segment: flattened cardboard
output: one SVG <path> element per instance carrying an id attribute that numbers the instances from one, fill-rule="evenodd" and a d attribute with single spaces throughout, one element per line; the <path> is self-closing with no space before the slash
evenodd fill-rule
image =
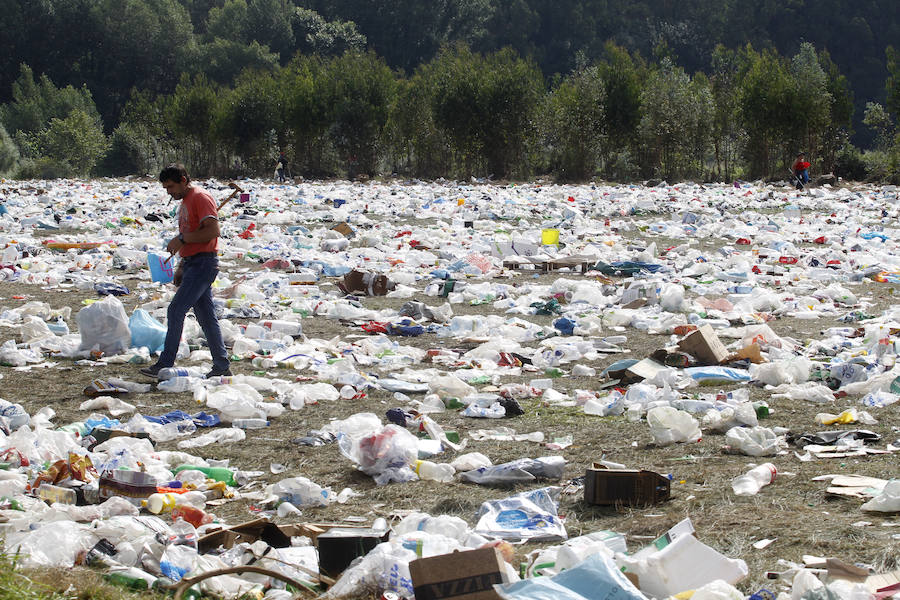
<path id="1" fill-rule="evenodd" d="M 647 358 L 642 360 L 627 368 L 625 372 L 627 375 L 639 381 L 646 379 L 651 379 L 658 373 L 669 369 L 668 367 L 651 359 Z"/>
<path id="2" fill-rule="evenodd" d="M 678 347 L 683 351 L 695 357 L 701 364 L 708 365 L 718 365 L 727 359 L 729 354 L 726 348 L 721 342 L 710 325 L 705 325 L 690 333 L 678 342 Z"/>
<path id="3" fill-rule="evenodd" d="M 426 558 L 418 559 L 409 563 L 409 568 L 414 589 L 416 600 L 500 600 L 500 596 L 492 589 L 494 584 L 507 583 L 503 575 L 502 556 L 496 548 L 491 547 L 461 552 L 457 552 Z"/>

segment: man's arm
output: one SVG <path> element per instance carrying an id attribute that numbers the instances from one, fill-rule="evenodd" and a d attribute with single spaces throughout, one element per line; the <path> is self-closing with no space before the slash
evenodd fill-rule
<path id="1" fill-rule="evenodd" d="M 201 221 L 198 229 L 192 232 L 188 232 L 175 237 L 170 240 L 167 246 L 167 251 L 171 254 L 176 254 L 186 243 L 206 243 L 220 236 L 220 228 L 218 219 L 212 216 L 208 216 Z"/>

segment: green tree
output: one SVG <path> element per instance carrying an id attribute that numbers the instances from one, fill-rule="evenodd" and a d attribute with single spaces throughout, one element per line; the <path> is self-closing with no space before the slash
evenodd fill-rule
<path id="1" fill-rule="evenodd" d="M 887 46 L 885 53 L 887 59 L 886 64 L 889 75 L 886 81 L 887 107 L 894 115 L 895 117 L 900 118 L 900 55 L 893 46 Z"/>
<path id="2" fill-rule="evenodd" d="M 273 71 L 278 65 L 279 58 L 277 54 L 270 52 L 268 48 L 255 41 L 248 43 L 217 38 L 211 42 L 200 45 L 196 48 L 194 62 L 199 66 L 197 72 L 204 74 L 209 80 L 223 86 L 231 85 L 241 72 L 246 70 Z"/>
<path id="3" fill-rule="evenodd" d="M 351 177 L 359 173 L 373 175 L 378 172 L 379 163 L 384 157 L 387 145 L 386 128 L 397 94 L 397 82 L 394 74 L 384 61 L 373 53 L 349 52 L 327 62 L 323 73 L 322 90 L 328 106 L 331 124 L 329 133 Z"/>
<path id="4" fill-rule="evenodd" d="M 564 79 L 546 98 L 541 121 L 542 138 L 551 155 L 551 167 L 563 181 L 582 181 L 591 178 L 598 167 L 602 148 L 605 142 L 604 123 L 605 88 L 599 67 L 593 66 L 576 71 Z"/>
<path id="5" fill-rule="evenodd" d="M 230 152 L 244 158 L 244 163 L 256 172 L 265 171 L 270 165 L 270 141 L 277 132 L 283 130 L 284 110 L 285 99 L 274 75 L 266 72 L 247 71 L 240 76 L 233 90 L 224 95 L 221 108 L 222 116 L 216 125 L 219 129 L 218 139 L 230 142 Z"/>
<path id="6" fill-rule="evenodd" d="M 706 149 L 712 114 L 712 95 L 705 80 L 695 82 L 680 68 L 674 65 L 668 58 L 664 58 L 657 69 L 651 73 L 642 93 L 642 104 L 641 137 L 652 160 L 650 164 L 658 167 L 662 176 L 669 180 L 689 175 L 702 174 L 702 160 Z"/>
<path id="7" fill-rule="evenodd" d="M 875 149 L 879 151 L 885 152 L 889 151 L 893 142 L 895 131 L 895 126 L 890 114 L 881 104 L 871 102 L 867 104 L 863 121 L 866 126 L 873 130 L 875 137 Z"/>
<path id="8" fill-rule="evenodd" d="M 391 116 L 389 130 L 391 145 L 396 164 L 395 170 L 419 177 L 438 177 L 448 175 L 448 167 L 453 162 L 449 142 L 445 134 L 436 125 L 432 108 L 434 92 L 434 78 L 430 72 L 434 67 L 433 62 L 420 67 L 410 79 L 403 79 L 399 81 L 398 101 Z"/>
<path id="9" fill-rule="evenodd" d="M 38 136 L 38 149 L 43 156 L 61 164 L 70 165 L 72 174 L 78 176 L 88 176 L 94 167 L 107 150 L 108 143 L 98 119 L 79 109 L 75 109 L 65 119 L 53 118 L 46 129 L 42 130 Z"/>
<path id="10" fill-rule="evenodd" d="M 175 147 L 185 164 L 190 168 L 192 173 L 205 174 L 212 172 L 216 161 L 216 150 L 215 146 L 216 122 L 219 115 L 219 91 L 204 75 L 197 75 L 192 79 L 185 73 L 176 87 L 174 94 L 168 98 L 166 109 L 166 122 Z"/>
<path id="11" fill-rule="evenodd" d="M 821 137 L 821 153 L 823 164 L 823 172 L 834 173 L 838 152 L 848 144 L 852 133 L 852 126 L 854 110 L 854 96 L 847 79 L 840 71 L 827 50 L 822 50 L 818 55 L 818 61 L 826 77 L 826 87 L 829 97 L 829 104 L 828 108 L 829 118 L 822 130 Z"/>
<path id="12" fill-rule="evenodd" d="M 292 26 L 296 49 L 303 53 L 324 56 L 340 55 L 348 51 L 364 51 L 366 46 L 366 37 L 358 31 L 355 23 L 351 21 L 327 21 L 318 13 L 312 10 L 297 7 L 294 11 L 292 19 Z"/>
<path id="13" fill-rule="evenodd" d="M 806 148 L 810 162 L 814 162 L 821 157 L 821 136 L 829 122 L 832 97 L 828 90 L 828 78 L 821 65 L 812 44 L 806 42 L 801 45 L 800 51 L 791 59 L 791 72 L 794 82 L 793 105 L 789 115 L 793 139 L 799 143 L 799 147 Z M 787 149 L 785 159 L 795 153 Z"/>
<path id="14" fill-rule="evenodd" d="M 604 59 L 598 66 L 603 83 L 603 128 L 607 139 L 601 154 L 604 172 L 607 176 L 621 178 L 627 174 L 621 171 L 622 161 L 617 158 L 627 156 L 628 151 L 634 147 L 641 119 L 641 93 L 646 72 L 646 65 L 638 58 L 632 56 L 628 51 L 610 41 L 604 47 Z"/>
<path id="15" fill-rule="evenodd" d="M 285 123 L 291 139 L 296 157 L 295 161 L 303 174 L 317 176 L 334 173 L 328 167 L 326 158 L 329 150 L 326 135 L 331 122 L 330 105 L 324 88 L 325 67 L 321 58 L 314 56 L 297 56 L 280 72 L 279 85 L 285 96 Z"/>
<path id="16" fill-rule="evenodd" d="M 77 109 L 94 118 L 100 119 L 90 92 L 86 87 L 76 89 L 70 86 L 58 89 L 46 75 L 42 75 L 39 80 L 35 80 L 31 67 L 23 64 L 20 68 L 20 75 L 14 83 L 12 91 L 12 102 L 0 108 L 0 120 L 10 132 L 22 132 L 26 134 L 35 134 L 46 127 L 53 118 L 64 119 Z"/>
<path id="17" fill-rule="evenodd" d="M 436 60 L 435 77 L 435 90 L 432 109 L 435 121 L 451 142 L 454 153 L 465 174 L 473 174 L 476 164 L 482 165 L 488 175 L 507 177 L 515 173 L 525 174 L 528 168 L 528 151 L 534 136 L 533 124 L 534 111 L 543 92 L 543 79 L 534 62 L 521 59 L 512 49 L 505 49 L 485 56 L 473 53 L 464 46 L 443 52 Z"/>
<path id="18" fill-rule="evenodd" d="M 758 53 L 748 46 L 743 52 L 742 68 L 739 78 L 741 84 L 740 107 L 743 125 L 748 135 L 744 155 L 750 177 L 763 177 L 783 172 L 783 168 L 776 169 L 776 163 L 785 161 L 790 153 L 790 148 L 798 120 L 794 114 L 794 110 L 803 108 L 796 100 L 794 81 L 784 60 L 774 52 L 769 50 Z"/>
<path id="19" fill-rule="evenodd" d="M 6 130 L 0 123 L 0 173 L 6 173 L 13 169 L 18 161 L 19 157 L 18 149 Z"/>
<path id="20" fill-rule="evenodd" d="M 740 122 L 740 88 L 738 84 L 740 68 L 739 54 L 720 45 L 713 52 L 710 82 L 714 106 L 711 132 L 715 157 L 716 175 L 720 180 L 731 181 L 736 173 L 737 162 L 746 139 L 746 134 Z"/>
<path id="21" fill-rule="evenodd" d="M 222 6 L 212 8 L 209 12 L 207 23 L 207 32 L 210 37 L 242 43 L 250 42 L 246 34 L 246 24 L 248 20 L 248 6 L 246 0 L 226 0 Z"/>

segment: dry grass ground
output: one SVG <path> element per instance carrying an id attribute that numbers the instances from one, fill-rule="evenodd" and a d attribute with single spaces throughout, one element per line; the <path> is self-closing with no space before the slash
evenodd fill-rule
<path id="1" fill-rule="evenodd" d="M 585 504 L 581 494 L 563 496 L 560 506 L 570 537 L 605 528 L 626 534 L 630 550 L 636 550 L 685 517 L 691 517 L 700 539 L 726 555 L 747 560 L 751 575 L 739 587 L 746 593 L 779 584 L 765 580 L 764 572 L 777 568 L 777 559 L 797 561 L 806 553 L 868 564 L 879 570 L 900 567 L 900 517 L 862 513 L 859 500 L 826 496 L 826 483 L 810 480 L 825 473 L 858 474 L 889 479 L 898 475 L 897 456 L 881 455 L 857 459 L 801 462 L 791 453 L 773 459 L 779 470 L 778 479 L 755 497 L 740 498 L 731 493 L 730 480 L 758 459 L 723 453 L 724 435 L 705 435 L 699 443 L 654 447 L 646 422 L 631 423 L 622 417 L 601 418 L 584 415 L 580 408 L 544 407 L 539 400 L 525 400 L 525 415 L 500 421 L 472 420 L 449 411 L 435 417 L 445 430 L 458 431 L 463 439 L 469 431 L 503 425 L 521 432 L 543 431 L 547 439 L 572 434 L 574 445 L 555 453 L 536 443 L 469 440 L 466 450 L 482 452 L 498 463 L 524 456 L 562 454 L 567 460 L 565 480 L 582 476 L 587 466 L 604 454 L 611 460 L 672 475 L 672 499 L 664 504 L 638 509 L 601 508 Z M 474 525 L 479 504 L 526 488 L 496 489 L 458 482 L 443 484 L 427 481 L 377 487 L 370 478 L 355 470 L 334 445 L 313 448 L 294 445 L 291 440 L 336 419 L 366 410 L 381 415 L 396 404 L 391 394 L 374 391 L 366 399 L 325 403 L 286 413 L 265 430 L 250 431 L 243 443 L 210 446 L 194 451 L 202 456 L 229 460 L 237 469 L 263 471 L 257 481 L 272 483 L 285 477 L 302 475 L 337 492 L 347 486 L 362 494 L 346 503 L 302 511 L 304 520 L 340 522 L 352 517 L 371 519 L 407 510 L 456 515 Z M 54 408 L 60 425 L 87 417 L 79 408 L 84 387 L 91 379 L 117 376 L 142 382 L 135 365 L 84 367 L 60 359 L 56 368 L 25 371 L 1 368 L 2 398 L 23 404 L 30 413 L 46 405 Z M 818 411 L 836 412 L 858 404 L 858 397 L 845 397 L 826 407 L 802 402 L 770 399 L 764 390 L 751 388 L 751 399 L 768 401 L 774 413 L 760 424 L 786 427 L 798 433 L 823 430 L 813 420 Z M 22 303 L 14 295 L 47 302 L 54 308 L 73 307 L 70 326 L 75 327 L 75 313 L 92 293 L 6 283 L 0 284 L 0 306 L 13 307 Z M 198 410 L 190 394 L 151 393 L 129 397 L 144 414 L 159 414 L 175 409 Z M 806 321 L 779 319 L 769 324 L 777 333 L 803 340 L 818 337 L 821 330 L 839 323 L 829 320 Z M 306 337 L 323 339 L 360 333 L 360 329 L 315 316 L 302 320 Z M 884 443 L 900 438 L 900 403 L 873 412 L 879 423 L 868 428 L 882 435 Z M 871 304 L 869 311 L 877 314 L 892 303 L 889 285 L 868 282 L 851 288 Z M 641 358 L 670 341 L 668 336 L 650 336 L 629 328 L 626 333 L 631 357 Z M 246 501 L 234 501 L 213 510 L 221 519 L 233 524 L 257 516 L 259 508 Z M 427 334 L 399 341 L 422 348 L 472 347 Z M 560 390 L 596 389 L 598 380 L 565 376 L 553 385 Z M 384 298 L 362 298 L 364 307 L 399 307 L 404 301 Z M 453 305 L 456 315 L 492 312 L 491 306 Z M 248 360 L 232 364 L 235 374 L 254 373 Z M 600 369 L 624 356 L 610 355 L 588 365 Z M 273 476 L 268 468 L 273 461 L 288 466 L 285 472 Z M 760 551 L 751 544 L 766 537 L 776 541 Z M 122 298 L 128 312 L 139 303 L 133 295 Z M 504 382 L 527 381 L 541 374 L 527 373 Z M 534 323 L 549 324 L 551 317 L 529 317 Z M 276 370 L 272 376 L 289 377 L 300 373 Z M 537 547 L 532 544 L 519 547 L 520 556 Z M 510 282 L 535 281 L 528 274 Z M 175 441 L 158 445 L 163 449 L 175 448 Z M 440 298 L 423 298 L 427 304 L 436 305 Z M 438 460 L 453 460 L 452 452 Z M 133 284 L 125 274 L 121 283 Z M 80 585 L 74 572 L 71 583 Z"/>

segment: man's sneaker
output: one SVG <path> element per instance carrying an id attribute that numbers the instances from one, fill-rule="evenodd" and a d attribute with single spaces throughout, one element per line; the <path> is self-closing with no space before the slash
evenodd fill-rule
<path id="1" fill-rule="evenodd" d="M 231 368 L 226 367 L 225 369 L 218 369 L 214 368 L 204 376 L 208 379 L 215 377 L 224 376 L 233 376 L 233 374 L 230 369 Z"/>
<path id="2" fill-rule="evenodd" d="M 139 371 L 141 374 L 154 379 L 158 379 L 159 373 L 162 368 L 158 365 L 155 364 L 150 366 L 142 368 Z"/>

